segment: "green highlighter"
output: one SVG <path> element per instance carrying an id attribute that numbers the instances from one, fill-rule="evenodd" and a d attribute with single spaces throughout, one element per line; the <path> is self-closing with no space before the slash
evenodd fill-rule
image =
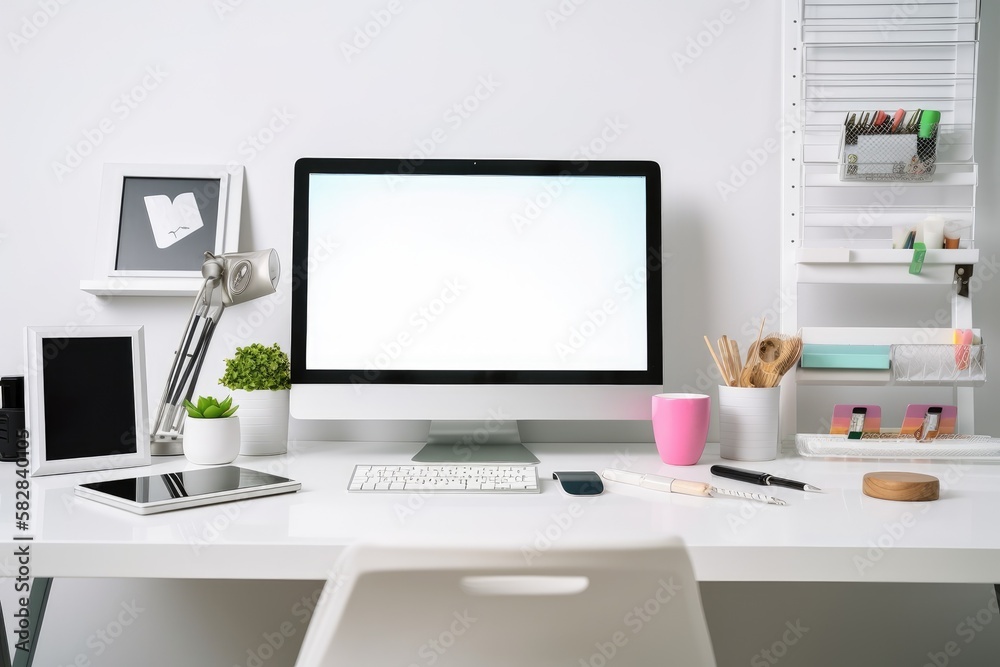
<path id="1" fill-rule="evenodd" d="M 919 160 L 929 167 L 936 162 L 936 154 L 937 132 L 941 116 L 940 112 L 935 110 L 925 110 L 921 112 L 917 137 L 917 155 Z"/>
<path id="2" fill-rule="evenodd" d="M 913 244 L 914 252 L 909 268 L 909 273 L 915 275 L 919 275 L 921 272 L 926 253 L 926 246 L 923 242 L 918 242 Z"/>

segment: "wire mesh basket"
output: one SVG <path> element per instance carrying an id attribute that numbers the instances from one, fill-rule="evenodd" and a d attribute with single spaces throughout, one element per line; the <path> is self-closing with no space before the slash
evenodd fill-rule
<path id="1" fill-rule="evenodd" d="M 985 359 L 985 345 L 913 344 L 898 344 L 890 346 L 890 367 L 891 377 L 894 382 L 933 384 L 970 384 L 986 382 Z"/>
<path id="2" fill-rule="evenodd" d="M 931 181 L 935 172 L 938 130 L 938 123 L 920 125 L 921 111 L 908 112 L 901 110 L 893 116 L 880 112 L 849 113 L 842 131 L 840 165 L 840 179 L 847 181 Z"/>

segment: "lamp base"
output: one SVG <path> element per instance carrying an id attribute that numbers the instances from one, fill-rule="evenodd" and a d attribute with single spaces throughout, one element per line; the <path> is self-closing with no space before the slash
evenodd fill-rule
<path id="1" fill-rule="evenodd" d="M 183 454 L 183 441 L 181 436 L 177 436 L 168 439 L 160 440 L 155 439 L 151 440 L 150 449 L 151 456 L 178 456 Z"/>

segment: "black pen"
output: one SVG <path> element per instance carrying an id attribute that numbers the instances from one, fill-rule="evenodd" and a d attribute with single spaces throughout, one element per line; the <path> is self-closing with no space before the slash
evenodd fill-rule
<path id="1" fill-rule="evenodd" d="M 770 474 L 720 465 L 713 465 L 710 469 L 711 473 L 718 476 L 759 485 L 772 486 L 783 486 L 804 491 L 822 491 L 817 487 L 801 482 L 774 476 Z"/>

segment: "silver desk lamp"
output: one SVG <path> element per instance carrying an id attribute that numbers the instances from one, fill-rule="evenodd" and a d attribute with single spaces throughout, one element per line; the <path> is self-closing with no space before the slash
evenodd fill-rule
<path id="1" fill-rule="evenodd" d="M 225 308 L 243 303 L 275 292 L 279 274 L 279 263 L 276 250 L 270 250 L 216 255 L 206 252 L 202 272 L 205 281 L 196 298 L 191 314 L 175 355 L 159 405 L 155 424 L 151 434 L 151 455 L 158 456 L 182 454 L 183 427 L 186 413 L 182 403 L 192 398 L 200 371 L 215 328 Z"/>

